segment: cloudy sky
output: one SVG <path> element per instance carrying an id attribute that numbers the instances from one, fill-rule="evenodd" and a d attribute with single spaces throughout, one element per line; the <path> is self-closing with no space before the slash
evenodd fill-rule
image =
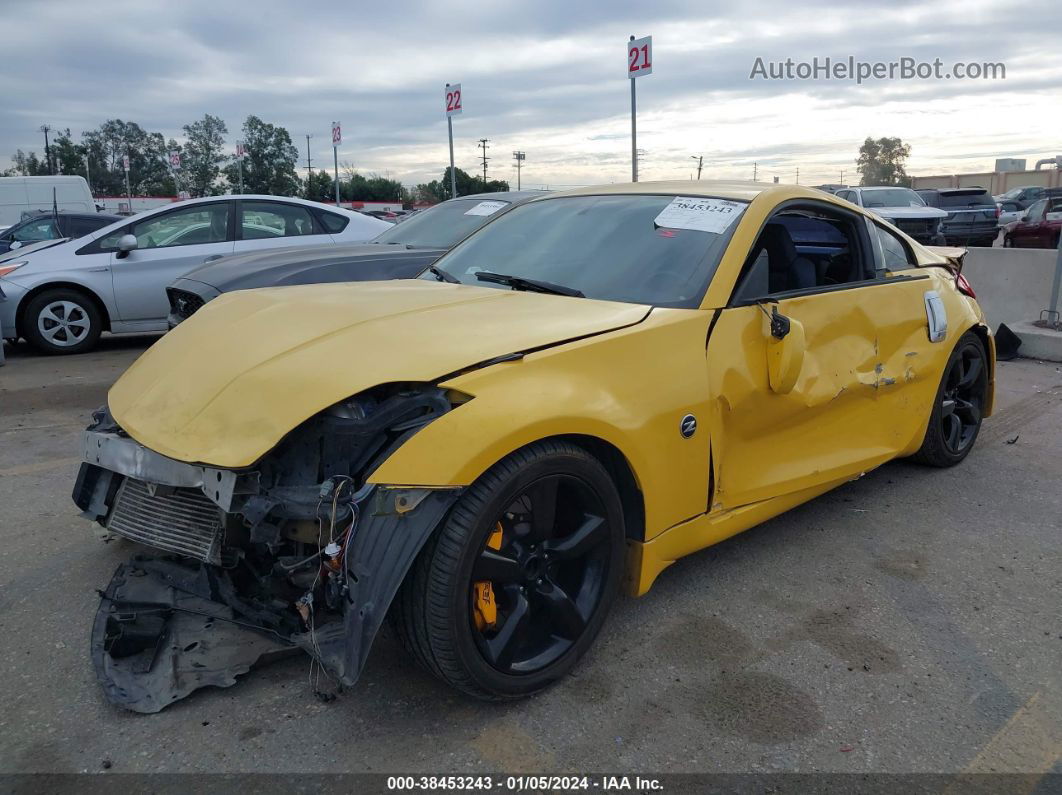
<path id="1" fill-rule="evenodd" d="M 908 171 L 915 175 L 991 169 L 996 157 L 1024 157 L 1030 161 L 1062 153 L 1062 62 L 1058 44 L 1062 9 L 1057 0 L 973 0 L 925 2 L 707 2 L 536 0 L 532 2 L 421 0 L 326 3 L 108 0 L 18 3 L 0 0 L 19 24 L 5 38 L 0 87 L 0 168 L 15 149 L 42 151 L 41 123 L 72 130 L 75 136 L 109 118 L 124 118 L 180 139 L 181 126 L 209 112 L 225 119 L 233 142 L 243 118 L 252 113 L 287 127 L 302 151 L 309 132 L 315 165 L 331 164 L 329 125 L 336 118 L 345 125 L 340 160 L 412 184 L 439 176 L 448 159 L 443 94 L 445 82 L 462 82 L 465 112 L 454 121 L 457 166 L 479 170 L 477 138 L 490 138 L 489 176 L 514 181 L 511 151 L 525 150 L 524 186 L 556 186 L 625 181 L 630 179 L 629 98 L 625 53 L 628 34 L 653 35 L 653 74 L 637 81 L 642 179 L 688 179 L 696 165 L 690 155 L 704 155 L 704 177 L 744 178 L 779 179 L 810 184 L 852 179 L 857 148 L 866 136 L 898 135 L 913 146 Z M 889 62 L 906 56 L 921 61 L 1005 63 L 1007 78 L 991 80 L 802 80 L 749 79 L 756 59 L 808 61 L 815 57 Z"/>

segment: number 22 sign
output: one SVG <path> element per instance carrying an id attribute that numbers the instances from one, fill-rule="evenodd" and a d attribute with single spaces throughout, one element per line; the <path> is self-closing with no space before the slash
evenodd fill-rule
<path id="1" fill-rule="evenodd" d="M 462 101 L 462 92 L 460 83 L 447 85 L 445 90 L 446 110 L 447 117 L 455 115 L 461 114 L 463 110 Z"/>
<path id="2" fill-rule="evenodd" d="M 652 74 L 652 37 L 648 36 L 626 42 L 627 48 L 628 77 L 632 79 Z"/>

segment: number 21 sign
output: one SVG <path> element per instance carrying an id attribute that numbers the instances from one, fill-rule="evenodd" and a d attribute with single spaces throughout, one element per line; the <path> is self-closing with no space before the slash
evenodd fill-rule
<path id="1" fill-rule="evenodd" d="M 462 101 L 462 92 L 460 82 L 453 84 L 448 84 L 445 89 L 446 111 L 447 118 L 456 115 L 461 114 L 463 110 Z"/>
<path id="2" fill-rule="evenodd" d="M 652 74 L 652 37 L 648 36 L 626 42 L 627 48 L 628 77 L 632 79 Z"/>

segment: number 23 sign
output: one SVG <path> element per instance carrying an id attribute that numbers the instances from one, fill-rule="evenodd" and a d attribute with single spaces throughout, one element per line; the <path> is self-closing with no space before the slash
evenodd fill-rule
<path id="1" fill-rule="evenodd" d="M 652 74 L 652 37 L 648 36 L 626 42 L 627 48 L 628 77 L 632 79 Z"/>
<path id="2" fill-rule="evenodd" d="M 446 117 L 461 114 L 463 110 L 462 101 L 462 92 L 460 83 L 454 84 L 447 84 L 445 91 L 446 109 Z"/>

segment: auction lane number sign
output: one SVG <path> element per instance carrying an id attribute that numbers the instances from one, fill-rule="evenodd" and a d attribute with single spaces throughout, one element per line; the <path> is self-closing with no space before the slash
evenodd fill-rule
<path id="1" fill-rule="evenodd" d="M 176 170 L 180 169 L 181 165 L 181 158 L 180 153 L 176 151 L 169 152 L 169 163 L 172 169 Z"/>
<path id="2" fill-rule="evenodd" d="M 337 147 L 341 144 L 342 138 L 340 122 L 332 122 L 332 141 L 333 147 Z"/>
<path id="3" fill-rule="evenodd" d="M 634 78 L 645 76 L 652 74 L 652 37 L 649 36 L 627 42 L 627 52 L 628 72 L 627 77 Z"/>
<path id="4" fill-rule="evenodd" d="M 456 83 L 447 85 L 445 90 L 446 112 L 447 118 L 456 115 L 461 114 L 463 110 L 462 101 L 462 92 L 460 83 Z"/>

